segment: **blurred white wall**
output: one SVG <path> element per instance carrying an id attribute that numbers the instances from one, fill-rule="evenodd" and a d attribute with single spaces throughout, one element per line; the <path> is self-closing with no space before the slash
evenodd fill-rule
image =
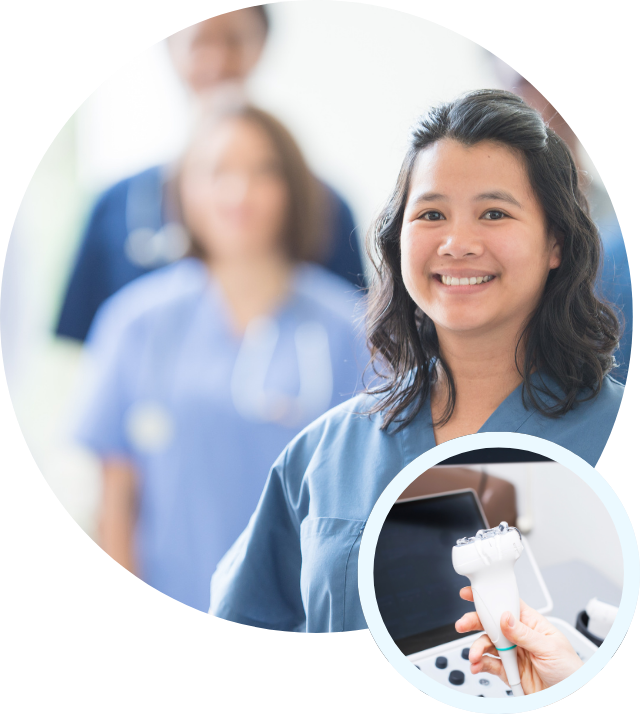
<path id="1" fill-rule="evenodd" d="M 169 161 L 181 152 L 189 127 L 189 113 L 188 98 L 174 73 L 165 44 L 159 43 L 141 52 L 135 60 L 123 67 L 92 94 L 77 111 L 77 135 L 78 177 L 80 182 L 93 192 L 101 191 L 118 180 L 152 166 Z"/>
<path id="2" fill-rule="evenodd" d="M 614 524 L 606 508 L 600 499 L 586 482 L 566 468 L 554 462 L 542 462 L 526 464 L 493 464 L 486 467 L 487 473 L 505 479 L 516 486 L 518 514 L 530 520 L 532 530 L 526 535 L 541 569 L 572 561 L 580 561 L 588 564 L 621 589 L 623 582 L 623 562 L 620 541 Z"/>

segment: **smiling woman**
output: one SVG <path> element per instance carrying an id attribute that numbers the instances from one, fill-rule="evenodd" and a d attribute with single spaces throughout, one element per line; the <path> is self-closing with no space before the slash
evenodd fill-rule
<path id="1" fill-rule="evenodd" d="M 369 333 L 374 359 L 387 368 L 385 382 L 370 393 L 384 396 L 371 409 L 385 412 L 384 426 L 408 424 L 429 399 L 436 443 L 477 431 L 520 384 L 527 406 L 550 418 L 565 415 L 578 403 L 620 386 L 605 377 L 614 364 L 612 355 L 621 334 L 614 310 L 598 298 L 596 287 L 601 258 L 601 241 L 578 183 L 578 172 L 567 145 L 519 97 L 507 92 L 483 89 L 431 110 L 417 125 L 394 192 L 370 235 L 370 251 L 378 267 L 369 317 Z"/>
<path id="2" fill-rule="evenodd" d="M 358 596 L 357 562 L 363 528 L 381 492 L 403 468 L 439 442 L 477 432 L 519 432 L 554 441 L 595 465 L 605 445 L 618 411 L 624 387 L 609 376 L 620 331 L 614 311 L 596 296 L 601 247 L 599 237 L 578 184 L 578 173 L 567 146 L 522 99 L 506 92 L 485 89 L 433 110 L 416 127 L 392 197 L 372 228 L 369 249 L 377 271 L 371 292 L 367 327 L 373 362 L 381 380 L 363 394 L 333 409 L 301 432 L 287 447 L 272 467 L 259 505 L 245 531 L 217 567 L 211 586 L 211 613 L 244 624 L 283 630 L 322 631 L 351 630 L 366 627 Z"/>

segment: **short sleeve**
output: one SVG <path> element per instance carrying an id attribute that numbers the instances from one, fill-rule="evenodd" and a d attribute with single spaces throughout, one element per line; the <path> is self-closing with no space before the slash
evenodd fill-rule
<path id="1" fill-rule="evenodd" d="M 105 250 L 108 240 L 107 232 L 110 228 L 110 217 L 117 208 L 115 195 L 107 191 L 97 202 L 92 212 L 81 240 L 80 246 L 66 292 L 56 328 L 56 335 L 84 341 L 86 337 L 97 310 L 101 304 L 111 293 L 107 284 L 107 272 L 105 268 L 109 256 Z"/>
<path id="2" fill-rule="evenodd" d="M 80 379 L 76 413 L 73 431 L 73 439 L 100 456 L 130 456 L 130 450 L 124 430 L 125 415 L 131 401 L 128 375 L 132 361 L 139 352 L 133 343 L 133 331 L 130 326 L 122 325 L 118 314 L 109 300 L 99 311 L 88 337 Z"/>
<path id="3" fill-rule="evenodd" d="M 300 546 L 300 526 L 286 493 L 285 471 L 288 453 L 286 449 L 272 468 L 257 508 L 245 530 L 217 566 L 211 582 L 210 614 L 242 624 L 283 631 L 304 631 L 306 618 L 300 591 L 300 583 L 302 562 Z"/>

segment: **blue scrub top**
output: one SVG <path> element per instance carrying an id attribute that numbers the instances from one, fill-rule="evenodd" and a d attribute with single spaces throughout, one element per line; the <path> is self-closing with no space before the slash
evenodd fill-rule
<path id="1" fill-rule="evenodd" d="M 138 480 L 139 514 L 134 540 L 141 578 L 158 590 L 203 612 L 209 606 L 209 584 L 215 566 L 246 526 L 261 494 L 270 467 L 285 445 L 305 426 L 329 408 L 351 397 L 361 385 L 360 378 L 368 357 L 364 342 L 353 326 L 358 310 L 353 286 L 318 265 L 302 264 L 296 269 L 290 296 L 273 317 L 265 334 L 250 350 L 248 364 L 240 353 L 248 344 L 232 327 L 223 295 L 201 262 L 190 257 L 134 281 L 105 303 L 99 312 L 89 339 L 84 401 L 76 432 L 77 439 L 101 457 L 124 457 L 134 464 Z M 324 360 L 305 352 L 301 340 L 329 358 Z M 299 409 L 295 400 L 305 383 L 307 399 Z M 272 411 L 265 417 L 261 400 L 266 395 Z M 242 374 L 234 372 L 244 363 Z"/>
<path id="2" fill-rule="evenodd" d="M 132 231 L 147 232 L 150 238 L 167 224 L 169 216 L 165 207 L 166 167 L 153 167 L 117 183 L 101 195 L 92 212 L 83 236 L 63 302 L 56 329 L 56 335 L 84 341 L 97 310 L 105 300 L 131 281 L 170 262 L 161 255 L 152 264 L 140 263 L 127 247 L 127 242 Z M 331 187 L 324 185 L 328 193 L 329 207 L 327 211 L 324 241 L 328 248 L 323 263 L 328 269 L 357 286 L 364 286 L 363 270 L 353 216 L 347 204 Z"/>
<path id="3" fill-rule="evenodd" d="M 375 398 L 361 395 L 339 406 L 317 420 L 293 440 L 275 462 L 257 508 L 244 532 L 219 564 L 212 579 L 210 614 L 242 624 L 288 631 L 331 632 L 367 628 L 358 596 L 357 563 L 362 531 L 376 501 L 393 478 L 414 459 L 435 446 L 429 401 L 404 429 L 394 434 L 381 430 L 382 414 L 364 415 Z M 482 427 L 479 432 L 519 432 L 543 438 L 568 448 L 595 466 L 614 424 L 623 392 L 623 386 L 608 376 L 597 398 L 581 403 L 567 414 L 554 420 L 522 405 L 522 386 L 509 395 Z M 533 384 L 539 384 L 540 375 L 534 375 Z"/>

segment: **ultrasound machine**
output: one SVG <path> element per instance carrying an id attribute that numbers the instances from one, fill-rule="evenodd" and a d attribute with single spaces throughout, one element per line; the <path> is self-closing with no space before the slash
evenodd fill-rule
<path id="1" fill-rule="evenodd" d="M 510 697 L 514 692 L 498 677 L 487 673 L 472 674 L 468 660 L 469 648 L 481 633 L 459 634 L 453 625 L 463 614 L 474 610 L 474 604 L 460 599 L 459 590 L 469 584 L 468 578 L 457 574 L 452 566 L 452 548 L 457 541 L 489 527 L 475 489 L 468 488 L 460 490 L 399 500 L 393 506 L 382 529 L 377 545 L 374 566 L 374 583 L 379 610 L 386 627 L 398 647 L 417 668 L 441 684 L 474 696 L 491 697 Z M 551 598 L 527 541 L 523 535 L 524 550 L 514 566 L 520 596 L 529 605 L 545 616 L 568 640 L 583 661 L 587 661 L 598 648 L 595 644 L 564 620 L 548 616 L 553 607 Z"/>

